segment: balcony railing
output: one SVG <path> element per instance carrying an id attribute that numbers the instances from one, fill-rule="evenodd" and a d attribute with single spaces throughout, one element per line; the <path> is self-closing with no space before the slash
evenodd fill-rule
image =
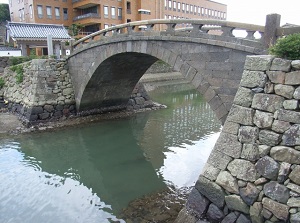
<path id="1" fill-rule="evenodd" d="M 95 13 L 88 13 L 86 14 L 74 17 L 73 20 L 73 21 L 77 21 L 82 19 L 91 18 L 101 18 L 100 15 L 101 14 Z"/>

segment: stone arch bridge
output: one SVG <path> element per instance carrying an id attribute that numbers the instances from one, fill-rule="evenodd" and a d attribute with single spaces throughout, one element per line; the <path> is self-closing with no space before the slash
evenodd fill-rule
<path id="1" fill-rule="evenodd" d="M 73 51 L 68 59 L 69 71 L 74 85 L 76 105 L 79 112 L 87 110 L 107 108 L 109 107 L 117 109 L 125 108 L 133 88 L 149 67 L 158 60 L 166 62 L 175 70 L 180 72 L 204 97 L 223 124 L 225 121 L 241 79 L 245 60 L 247 55 L 256 55 L 265 53 L 266 46 L 270 35 L 265 32 L 265 27 L 254 25 L 214 20 L 151 20 L 124 24 L 99 31 L 73 43 Z M 238 38 L 233 35 L 233 30 L 245 30 L 247 34 L 246 38 Z M 155 31 L 155 26 L 166 26 L 165 31 Z M 254 39 L 254 32 L 260 33 L 264 38 Z M 176 29 L 183 24 L 189 28 Z M 271 16 L 269 20 L 275 19 Z M 140 31 L 135 31 L 138 27 Z"/>

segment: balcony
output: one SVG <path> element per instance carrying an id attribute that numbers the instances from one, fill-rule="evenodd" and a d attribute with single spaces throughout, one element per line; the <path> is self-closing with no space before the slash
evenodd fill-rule
<path id="1" fill-rule="evenodd" d="M 72 0 L 73 6 L 73 8 L 77 8 L 82 9 L 88 8 L 100 5 L 100 4 L 99 0 Z"/>
<path id="2" fill-rule="evenodd" d="M 96 13 L 88 13 L 86 14 L 80 15 L 73 18 L 73 22 L 79 22 L 83 25 L 88 25 L 101 23 L 101 18 L 100 14 Z"/>

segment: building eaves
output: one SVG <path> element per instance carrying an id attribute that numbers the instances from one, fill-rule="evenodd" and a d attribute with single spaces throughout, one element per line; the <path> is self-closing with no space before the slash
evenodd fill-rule
<path id="1" fill-rule="evenodd" d="M 53 40 L 59 40 L 59 41 L 72 39 L 71 38 L 63 25 L 46 24 L 26 23 L 8 22 L 6 26 L 9 32 L 11 37 L 16 40 L 46 40 L 48 35 L 51 34 Z"/>

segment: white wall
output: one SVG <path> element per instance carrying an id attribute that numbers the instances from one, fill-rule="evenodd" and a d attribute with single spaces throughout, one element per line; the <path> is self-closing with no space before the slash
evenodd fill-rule
<path id="1" fill-rule="evenodd" d="M 21 56 L 21 50 L 16 50 L 14 51 L 0 51 L 0 56 Z"/>

